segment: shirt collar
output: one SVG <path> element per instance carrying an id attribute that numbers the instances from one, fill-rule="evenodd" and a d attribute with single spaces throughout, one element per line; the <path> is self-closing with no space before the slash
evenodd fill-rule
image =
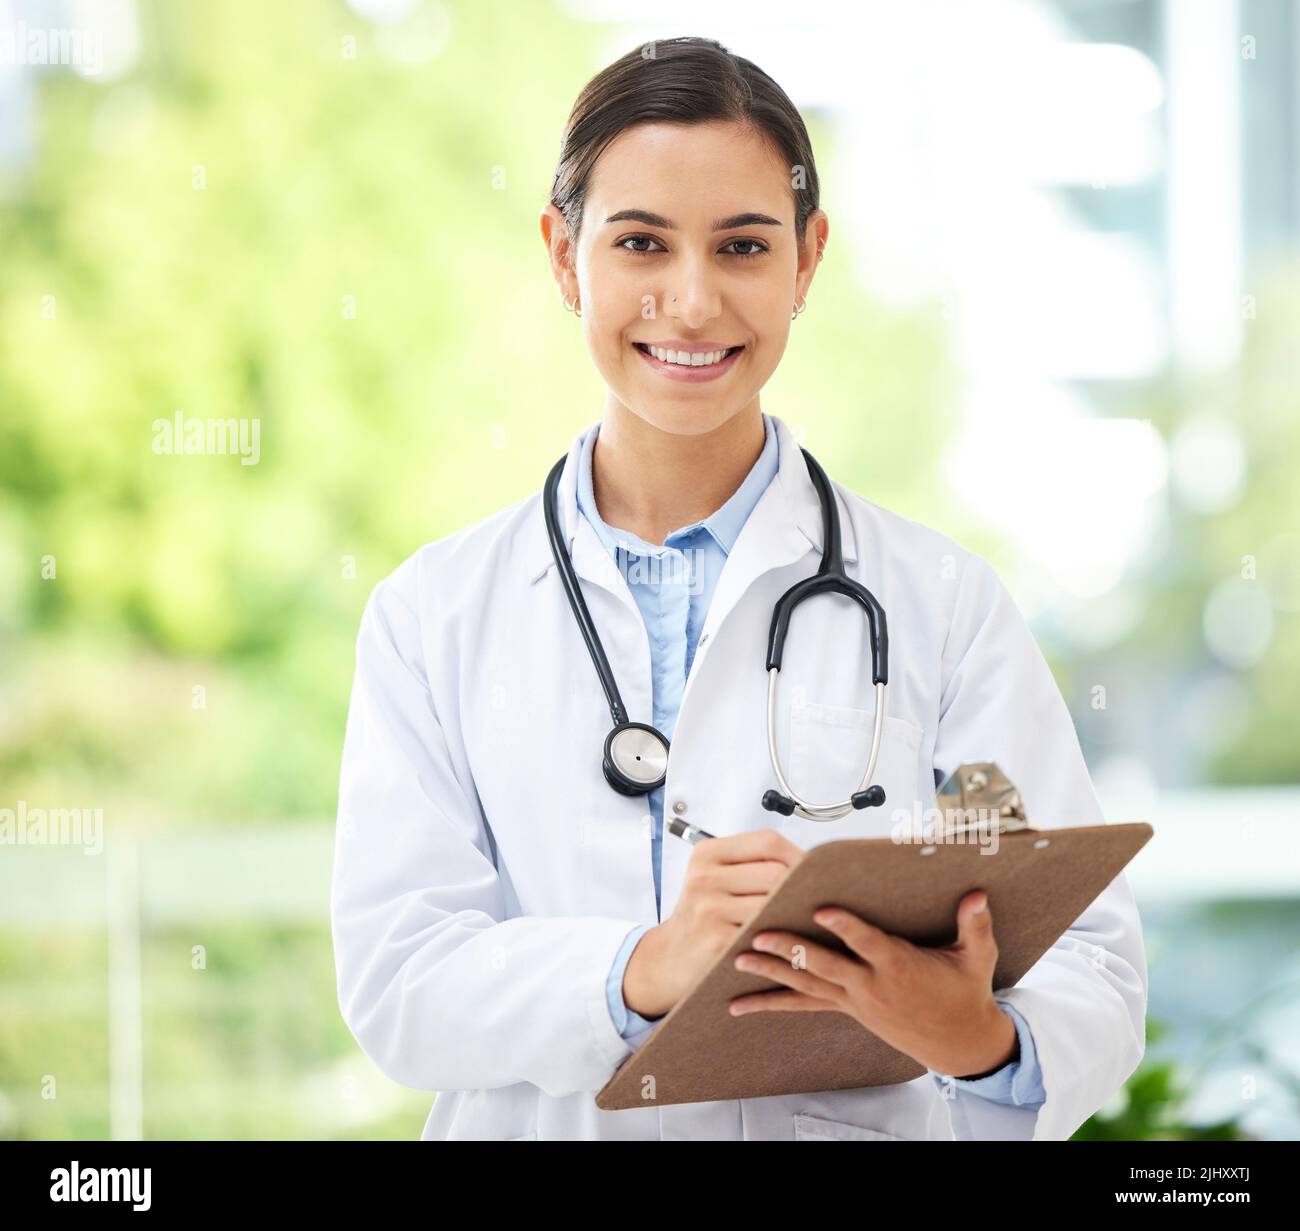
<path id="1" fill-rule="evenodd" d="M 725 554 L 729 554 L 734 543 L 754 507 L 777 472 L 779 465 L 778 436 L 768 415 L 763 413 L 765 443 L 759 457 L 733 495 L 716 511 L 700 521 L 673 531 L 668 538 L 699 526 L 707 530 Z M 608 526 L 597 512 L 591 473 L 591 460 L 600 425 L 596 423 L 586 433 L 582 442 L 577 489 L 577 505 L 608 551 L 613 552 L 618 545 L 637 554 L 662 554 L 667 548 L 662 544 L 651 544 L 630 532 Z"/>

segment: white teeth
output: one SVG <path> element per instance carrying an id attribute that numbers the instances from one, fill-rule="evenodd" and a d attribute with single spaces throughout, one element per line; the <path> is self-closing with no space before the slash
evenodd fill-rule
<path id="1" fill-rule="evenodd" d="M 727 354 L 726 350 L 712 352 L 692 353 L 684 351 L 676 351 L 652 347 L 646 348 L 658 359 L 663 362 L 673 363 L 685 366 L 706 366 L 720 362 Z"/>

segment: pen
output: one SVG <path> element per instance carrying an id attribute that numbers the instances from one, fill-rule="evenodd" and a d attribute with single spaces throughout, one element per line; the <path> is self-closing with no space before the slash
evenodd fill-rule
<path id="1" fill-rule="evenodd" d="M 682 838 L 694 845 L 703 840 L 715 837 L 716 836 L 702 829 L 692 825 L 677 817 L 673 817 L 668 820 L 666 827 L 668 831 L 674 835 Z"/>

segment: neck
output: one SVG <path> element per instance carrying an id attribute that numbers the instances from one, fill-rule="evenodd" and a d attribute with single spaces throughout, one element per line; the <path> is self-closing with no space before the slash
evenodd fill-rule
<path id="1" fill-rule="evenodd" d="M 606 409 L 592 453 L 593 493 L 601 520 L 613 528 L 625 530 L 652 544 L 661 544 L 671 532 L 709 517 L 735 493 L 763 451 L 766 433 L 757 403 L 709 432 L 695 435 L 672 434 L 654 427 L 624 407 Z"/>

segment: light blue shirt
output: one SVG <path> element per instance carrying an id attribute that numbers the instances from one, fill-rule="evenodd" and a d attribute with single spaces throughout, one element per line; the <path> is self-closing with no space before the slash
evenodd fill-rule
<path id="1" fill-rule="evenodd" d="M 735 493 L 709 517 L 668 534 L 663 544 L 651 544 L 629 532 L 608 526 L 598 514 L 592 486 L 592 456 L 600 425 L 595 423 L 583 440 L 577 486 L 577 505 L 619 568 L 643 616 L 650 639 L 653 689 L 652 724 L 671 741 L 686 681 L 709 606 L 725 561 L 750 513 L 777 472 L 779 464 L 778 436 L 768 415 L 764 414 L 765 443 L 761 454 Z M 961 1088 L 1006 1105 L 1040 1104 L 1045 1098 L 1031 1033 L 1023 1018 L 1007 1004 L 998 1004 L 1013 1019 L 1019 1037 L 1020 1057 L 992 1074 L 974 1081 L 953 1080 Z M 606 986 L 610 1015 L 621 1036 L 627 1039 L 656 1025 L 628 1008 L 622 997 L 623 975 L 634 948 L 651 924 L 631 929 L 612 965 Z M 661 882 L 664 788 L 659 787 L 647 796 L 652 818 L 652 865 L 657 906 L 661 906 Z"/>

